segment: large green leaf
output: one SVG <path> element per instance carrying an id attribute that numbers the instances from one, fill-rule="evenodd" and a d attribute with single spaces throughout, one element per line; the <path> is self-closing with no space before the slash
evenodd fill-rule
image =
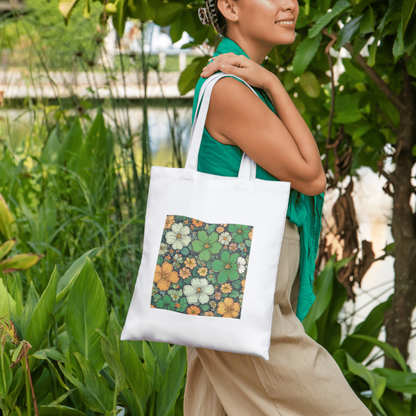
<path id="1" fill-rule="evenodd" d="M 76 116 L 70 129 L 62 143 L 60 149 L 58 156 L 58 163 L 63 166 L 70 171 L 77 172 L 78 168 L 78 152 L 82 145 L 82 130 L 80 122 L 78 117 Z"/>
<path id="2" fill-rule="evenodd" d="M 373 10 L 370 6 L 369 8 L 365 14 L 364 14 L 362 19 L 360 23 L 360 29 L 359 27 L 360 34 L 372 33 L 374 30 L 374 25 L 375 23 L 374 18 L 374 14 Z"/>
<path id="3" fill-rule="evenodd" d="M 154 20 L 155 24 L 163 27 L 171 24 L 181 15 L 182 11 L 186 8 L 185 4 L 177 2 L 165 2 L 167 3 L 159 2 L 155 8 L 155 13 Z"/>
<path id="4" fill-rule="evenodd" d="M 101 378 L 99 378 L 98 374 L 94 372 L 91 377 L 96 377 L 94 384 L 100 384 L 99 391 L 99 395 L 104 393 L 105 399 L 104 404 L 97 395 L 97 391 L 92 391 L 79 380 L 75 377 L 58 361 L 58 365 L 61 370 L 66 378 L 77 388 L 87 408 L 93 411 L 101 413 L 105 413 L 106 410 L 111 410 L 111 405 L 107 402 L 109 402 L 108 395 L 110 395 L 110 402 L 111 400 L 111 392 L 105 384 Z M 86 372 L 90 371 L 90 370 L 94 371 L 91 366 Z M 107 408 L 108 403 L 109 404 L 108 409 Z"/>
<path id="5" fill-rule="evenodd" d="M 13 240 L 9 240 L 4 243 L 0 246 L 0 260 L 8 254 L 13 247 L 15 243 L 16 240 L 14 238 Z"/>
<path id="6" fill-rule="evenodd" d="M 350 372 L 356 375 L 366 381 L 372 393 L 372 400 L 375 405 L 379 411 L 383 416 L 388 416 L 386 412 L 381 405 L 380 401 L 379 401 L 383 394 L 386 387 L 386 378 L 379 375 L 373 372 L 368 369 L 362 364 L 357 362 L 346 352 L 347 365 Z"/>
<path id="7" fill-rule="evenodd" d="M 90 361 L 95 371 L 99 371 L 104 363 L 104 359 L 101 349 L 101 336 L 96 330 L 97 328 L 103 330 L 105 326 L 107 318 L 106 305 L 106 297 L 102 283 L 97 274 L 91 261 L 87 256 L 84 266 L 72 286 L 68 299 L 66 309 L 66 329 L 70 343 L 74 351 L 78 352 L 84 357 Z"/>
<path id="8" fill-rule="evenodd" d="M 53 321 L 53 314 L 52 316 L 56 298 L 56 290 L 59 277 L 56 265 L 49 280 L 48 286 L 42 294 L 39 301 L 36 305 L 25 333 L 25 338 L 32 346 L 30 353 L 33 353 L 39 350 L 44 340 L 48 335 L 49 329 Z"/>
<path id="9" fill-rule="evenodd" d="M 169 354 L 169 364 L 167 370 L 160 387 L 160 392 L 157 399 L 156 408 L 156 416 L 168 416 L 174 407 L 181 388 L 184 381 L 186 366 L 186 349 L 182 346 L 174 345 Z"/>
<path id="10" fill-rule="evenodd" d="M 116 318 L 113 308 L 109 316 L 108 329 L 108 338 L 111 343 L 118 353 L 125 372 L 125 376 L 127 384 L 132 392 L 131 399 L 141 414 L 146 407 L 146 404 L 151 392 L 151 387 L 148 375 L 145 370 L 142 363 L 131 345 L 130 341 L 120 341 L 120 337 L 122 330 Z M 148 343 L 143 342 L 143 345 Z"/>
<path id="11" fill-rule="evenodd" d="M 313 38 L 306 37 L 297 47 L 293 61 L 293 72 L 295 76 L 300 76 L 306 69 L 311 62 L 315 55 L 318 49 L 322 39 L 322 33 L 320 33 Z"/>
<path id="12" fill-rule="evenodd" d="M 403 25 L 403 21 L 400 21 L 395 41 L 393 45 L 393 54 L 396 61 L 400 58 L 401 55 L 405 52 L 404 47 L 403 31 L 402 29 Z"/>
<path id="13" fill-rule="evenodd" d="M 39 297 L 33 284 L 31 280 L 28 293 L 25 305 L 22 313 L 19 320 L 19 325 L 21 332 L 22 337 L 24 340 L 27 327 L 28 326 L 34 310 L 39 300 Z"/>
<path id="14" fill-rule="evenodd" d="M 111 140 L 108 140 L 107 130 L 101 109 L 99 110 L 91 126 L 88 134 L 79 152 L 79 157 L 78 172 L 83 181 L 88 187 L 93 198 L 92 203 L 97 203 L 104 195 L 103 188 L 103 184 L 108 166 L 109 153 L 112 153 Z"/>
<path id="15" fill-rule="evenodd" d="M 59 141 L 59 128 L 57 125 L 51 132 L 43 149 L 40 158 L 41 164 L 52 165 L 57 164 L 61 145 Z"/>
<path id="16" fill-rule="evenodd" d="M 13 381 L 8 394 L 4 400 L 4 402 L 6 406 L 13 409 L 18 398 L 25 383 L 25 375 L 23 370 L 23 366 L 19 366 L 13 377 Z"/>
<path id="17" fill-rule="evenodd" d="M 101 404 L 103 410 L 111 410 L 113 403 L 113 395 L 107 384 L 103 380 L 101 376 L 97 373 L 93 367 L 92 363 L 78 352 L 74 352 L 82 370 L 84 377 L 84 382 L 86 386 L 94 395 Z"/>
<path id="18" fill-rule="evenodd" d="M 105 360 L 108 364 L 112 371 L 115 381 L 115 393 L 118 395 L 120 391 L 124 386 L 125 380 L 125 375 L 123 367 L 121 363 L 120 354 L 119 349 L 114 348 L 107 337 L 103 331 L 97 330 L 100 334 L 102 336 L 101 341 L 101 346 L 103 354 Z"/>
<path id="19" fill-rule="evenodd" d="M 377 346 L 383 350 L 387 356 L 397 361 L 405 373 L 407 371 L 407 367 L 406 362 L 404 358 L 399 351 L 397 347 L 395 348 L 392 346 L 373 337 L 357 334 L 351 334 L 350 337 L 364 340 L 369 342 Z"/>
<path id="20" fill-rule="evenodd" d="M 185 69 L 181 74 L 178 81 L 178 88 L 181 95 L 184 95 L 193 89 L 194 89 L 200 77 L 200 72 L 201 74 L 203 68 L 207 63 L 209 59 L 209 56 L 198 57 L 193 59 L 192 61 Z"/>
<path id="21" fill-rule="evenodd" d="M 403 404 L 398 394 L 386 388 L 386 389 L 380 401 L 383 406 L 387 411 L 389 415 L 400 416 L 414 416 L 414 413 L 409 412 L 408 408 L 404 402 Z"/>
<path id="22" fill-rule="evenodd" d="M 311 29 L 310 27 L 308 34 L 309 38 L 313 38 L 317 36 L 331 21 L 333 19 L 339 15 L 348 8 L 351 7 L 351 3 L 346 0 L 341 0 L 337 2 L 329 13 L 323 12 L 326 14 L 322 15 Z"/>
<path id="23" fill-rule="evenodd" d="M 315 323 L 324 313 L 328 306 L 331 300 L 333 288 L 334 266 L 335 256 L 334 254 L 328 262 L 325 267 L 314 282 L 314 291 L 316 296 L 315 300 L 308 313 L 302 322 L 306 333 L 311 336 L 312 331 L 316 331 Z"/>
<path id="24" fill-rule="evenodd" d="M 17 254 L 6 259 L 0 262 L 0 270 L 3 274 L 26 270 L 38 263 L 43 256 L 44 255 L 40 255 L 31 253 L 20 253 L 22 254 Z"/>
<path id="25" fill-rule="evenodd" d="M 0 278 L 0 317 L 3 317 L 7 319 L 10 319 L 11 315 L 15 316 L 16 312 L 16 303 L 9 293 L 8 293 L 7 289 L 4 284 L 2 278 Z"/>
<path id="26" fill-rule="evenodd" d="M 387 380 L 387 387 L 392 390 L 403 393 L 408 393 L 416 396 L 416 374 L 411 372 L 406 373 L 397 370 L 385 368 L 377 368 L 373 371 L 375 372 Z"/>
<path id="27" fill-rule="evenodd" d="M 7 396 L 11 385 L 13 380 L 13 376 L 12 371 L 10 368 L 10 362 L 9 358 L 4 350 L 2 344 L 0 351 L 0 398 L 5 399 Z"/>
<path id="28" fill-rule="evenodd" d="M 56 302 L 57 306 L 62 300 L 64 300 L 69 293 L 71 289 L 73 283 L 83 268 L 87 257 L 91 257 L 97 249 L 91 249 L 80 257 L 75 261 L 61 278 L 58 283 L 57 290 L 57 297 Z"/>
<path id="29" fill-rule="evenodd" d="M 335 262 L 334 267 L 333 284 L 331 300 L 328 306 L 323 314 L 316 322 L 317 335 L 316 340 L 321 345 L 331 354 L 339 348 L 341 336 L 341 326 L 338 321 L 339 313 L 345 302 L 348 296 L 347 291 L 343 285 L 337 280 L 337 275 L 339 268 L 346 264 L 352 258 L 348 258 Z"/>
<path id="30" fill-rule="evenodd" d="M 7 240 L 11 240 L 15 236 L 16 230 L 16 226 L 15 221 L 11 212 L 6 202 L 0 193 L 0 232 Z"/>
<path id="31" fill-rule="evenodd" d="M 154 7 L 150 7 L 148 0 L 128 0 L 128 12 L 130 17 L 138 19 L 142 21 L 146 21 L 154 19 L 155 12 Z"/>
<path id="32" fill-rule="evenodd" d="M 123 37 L 125 28 L 125 24 L 127 20 L 128 15 L 128 1 L 126 0 L 117 0 L 115 3 L 117 9 L 117 13 L 113 17 L 113 25 L 117 32 L 120 37 Z"/>

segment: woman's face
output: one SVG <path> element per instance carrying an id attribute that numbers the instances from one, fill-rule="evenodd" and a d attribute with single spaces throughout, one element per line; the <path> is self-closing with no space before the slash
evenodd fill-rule
<path id="1" fill-rule="evenodd" d="M 235 8 L 238 18 L 237 25 L 241 35 L 249 37 L 258 42 L 265 42 L 273 46 L 278 45 L 289 44 L 295 41 L 295 26 L 299 11 L 298 0 L 242 0 L 230 1 Z M 226 16 L 227 20 L 230 17 Z"/>

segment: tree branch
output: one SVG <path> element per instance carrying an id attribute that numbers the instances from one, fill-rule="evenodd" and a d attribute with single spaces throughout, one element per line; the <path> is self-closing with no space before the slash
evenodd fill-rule
<path id="1" fill-rule="evenodd" d="M 400 111 L 405 110 L 405 105 L 401 102 L 399 98 L 382 79 L 373 68 L 368 65 L 364 57 L 359 53 L 355 59 L 361 65 L 364 70 L 392 103 Z M 349 42 L 342 46 L 351 53 L 353 57 L 353 45 Z M 329 34 L 326 28 L 322 32 L 327 36 L 334 40 L 337 40 L 337 35 L 333 33 Z"/>
<path id="2" fill-rule="evenodd" d="M 326 173 L 328 170 L 328 159 L 329 147 L 331 135 L 333 115 L 334 115 L 335 101 L 335 90 L 334 75 L 332 58 L 330 54 L 330 49 L 336 41 L 336 39 L 332 39 L 328 44 L 325 49 L 326 54 L 328 59 L 331 76 L 331 104 L 329 117 L 328 124 L 328 132 L 326 140 L 326 148 L 325 167 L 324 169 Z"/>

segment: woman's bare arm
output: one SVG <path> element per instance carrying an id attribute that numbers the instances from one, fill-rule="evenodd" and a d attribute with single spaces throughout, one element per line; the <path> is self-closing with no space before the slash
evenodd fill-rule
<path id="1" fill-rule="evenodd" d="M 313 136 L 278 78 L 273 75 L 264 87 L 265 92 L 269 97 L 279 117 L 274 114 L 267 105 L 246 86 L 238 80 L 228 77 L 220 79 L 214 86 L 206 121 L 206 128 L 213 138 L 224 144 L 233 144 L 238 146 L 258 164 L 271 174 L 280 180 L 290 182 L 293 188 L 307 195 L 317 195 L 324 191 L 326 186 L 326 180 L 317 146 Z"/>

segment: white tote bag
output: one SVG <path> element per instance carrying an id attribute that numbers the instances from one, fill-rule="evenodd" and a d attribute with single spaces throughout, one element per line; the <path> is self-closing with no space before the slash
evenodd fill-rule
<path id="1" fill-rule="evenodd" d="M 243 155 L 238 177 L 225 177 L 197 172 L 198 154 L 213 86 L 225 73 L 216 73 L 207 79 L 201 88 L 197 108 L 202 101 L 199 112 L 195 114 L 185 169 L 152 166 L 145 224 L 143 254 L 133 296 L 120 340 L 149 340 L 258 356 L 268 360 L 276 278 L 290 191 L 290 182 L 260 180 L 255 178 L 256 165 L 247 155 Z"/>

